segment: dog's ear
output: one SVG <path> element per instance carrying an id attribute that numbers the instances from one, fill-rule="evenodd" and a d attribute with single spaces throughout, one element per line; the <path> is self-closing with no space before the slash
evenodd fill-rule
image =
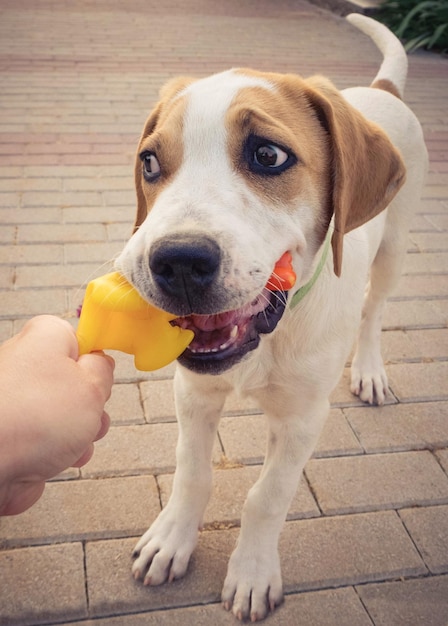
<path id="1" fill-rule="evenodd" d="M 180 77 L 171 80 L 162 87 L 159 94 L 159 101 L 148 117 L 139 141 L 135 165 L 135 171 L 134 175 L 137 199 L 137 211 L 133 231 L 134 232 L 138 229 L 145 219 L 148 211 L 145 197 L 142 186 L 142 166 L 140 156 L 142 142 L 153 133 L 161 117 L 166 113 L 169 103 L 173 101 L 194 79 L 187 77 Z"/>
<path id="2" fill-rule="evenodd" d="M 334 269 L 336 275 L 340 277 L 342 262 L 343 238 L 345 234 L 373 218 L 387 207 L 404 182 L 406 170 L 400 154 L 381 128 L 367 120 L 345 100 L 331 82 L 321 77 L 313 77 L 307 81 L 307 97 L 318 118 L 329 135 L 332 163 L 331 197 L 330 202 L 334 216 L 334 232 L 332 238 Z"/>

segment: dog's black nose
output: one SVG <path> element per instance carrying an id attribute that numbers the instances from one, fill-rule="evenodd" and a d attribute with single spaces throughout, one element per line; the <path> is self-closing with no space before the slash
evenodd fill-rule
<path id="1" fill-rule="evenodd" d="M 221 259 L 221 251 L 217 243 L 211 238 L 205 236 L 183 235 L 184 234 L 162 239 L 154 243 L 151 249 L 149 260 L 149 265 L 154 280 L 158 286 L 165 294 L 190 304 L 205 296 L 207 288 L 211 286 L 219 271 Z"/>

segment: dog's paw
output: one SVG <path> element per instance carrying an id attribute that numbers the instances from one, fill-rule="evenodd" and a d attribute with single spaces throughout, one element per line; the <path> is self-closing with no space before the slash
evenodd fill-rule
<path id="1" fill-rule="evenodd" d="M 351 368 L 351 392 L 359 397 L 364 403 L 383 405 L 388 391 L 388 381 L 381 356 L 380 354 L 375 357 L 368 356 L 363 359 L 358 353 L 353 360 Z"/>
<path id="2" fill-rule="evenodd" d="M 132 568 L 133 575 L 136 580 L 142 579 L 144 585 L 159 585 L 167 581 L 170 582 L 181 577 L 186 573 L 189 561 L 198 539 L 198 525 L 182 522 L 182 516 L 174 514 L 166 507 L 149 529 L 141 538 L 135 547 L 133 552 L 134 562 Z"/>
<path id="3" fill-rule="evenodd" d="M 267 551 L 261 546 L 260 550 L 261 554 L 250 555 L 237 547 L 230 558 L 227 575 L 224 584 L 222 594 L 222 601 L 225 609 L 232 612 L 240 621 L 249 619 L 253 622 L 264 619 L 269 611 L 273 611 L 283 600 L 283 593 L 280 563 L 277 550 Z"/>

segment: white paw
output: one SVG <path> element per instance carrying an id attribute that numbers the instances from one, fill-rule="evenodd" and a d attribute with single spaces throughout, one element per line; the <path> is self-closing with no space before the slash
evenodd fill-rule
<path id="1" fill-rule="evenodd" d="M 133 552 L 135 559 L 132 568 L 133 578 L 143 580 L 144 585 L 159 585 L 167 581 L 171 582 L 175 579 L 180 578 L 186 573 L 190 557 L 196 545 L 198 537 L 198 524 L 182 521 L 182 514 L 170 511 L 169 505 L 161 513 L 149 529 L 140 539 Z"/>
<path id="2" fill-rule="evenodd" d="M 261 554 L 251 555 L 237 547 L 230 558 L 227 575 L 224 584 L 222 595 L 223 606 L 227 610 L 231 610 L 240 621 L 249 619 L 253 622 L 264 619 L 269 611 L 273 611 L 283 600 L 283 594 L 280 564 L 278 553 L 276 549 L 266 553 L 266 547 L 260 546 Z"/>
<path id="3" fill-rule="evenodd" d="M 385 401 L 388 389 L 388 380 L 380 354 L 379 356 L 363 358 L 356 356 L 353 360 L 351 371 L 351 392 L 359 397 L 362 401 L 372 404 L 382 405 Z"/>

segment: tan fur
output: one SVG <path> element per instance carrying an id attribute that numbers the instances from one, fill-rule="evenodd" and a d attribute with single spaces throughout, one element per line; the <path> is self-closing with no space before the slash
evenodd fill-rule
<path id="1" fill-rule="evenodd" d="M 406 170 L 399 152 L 392 144 L 383 130 L 365 118 L 345 101 L 336 88 L 326 79 L 317 77 L 309 80 L 308 96 L 313 106 L 325 120 L 328 128 L 333 156 L 333 169 L 332 176 L 333 184 L 332 197 L 334 217 L 334 231 L 332 242 L 335 274 L 340 276 L 342 264 L 343 238 L 345 234 L 367 222 L 386 208 L 405 181 Z"/>
<path id="2" fill-rule="evenodd" d="M 241 90 L 229 109 L 227 123 L 229 151 L 236 170 L 241 172 L 255 191 L 287 206 L 299 197 L 305 202 L 318 203 L 327 209 L 318 219 L 319 228 L 318 239 L 322 240 L 332 215 L 334 215 L 334 233 L 332 239 L 334 270 L 339 277 L 341 272 L 344 235 L 368 221 L 387 207 L 404 182 L 405 170 L 400 154 L 380 128 L 367 120 L 345 101 L 330 81 L 320 76 L 305 80 L 293 75 L 263 74 L 249 70 L 240 70 L 245 74 L 267 78 L 276 88 L 273 92 L 254 87 Z M 182 163 L 182 119 L 186 102 L 177 95 L 192 81 L 186 77 L 169 82 L 161 91 L 161 100 L 147 120 L 138 149 L 135 178 L 138 205 L 134 231 L 141 225 L 161 188 L 168 183 Z M 280 177 L 265 178 L 251 175 L 241 153 L 244 140 L 251 132 L 292 148 L 299 160 L 298 166 L 287 171 Z M 161 181 L 150 185 L 144 184 L 139 154 L 144 150 L 154 150 L 165 172 Z M 369 184 L 365 185 L 367 171 Z"/>
<path id="3" fill-rule="evenodd" d="M 374 88 L 381 89 L 390 93 L 400 99 L 401 99 L 401 95 L 398 89 L 393 82 L 387 79 L 378 79 L 373 82 L 370 87 Z"/>
<path id="4" fill-rule="evenodd" d="M 316 217 L 319 230 L 318 239 L 323 240 L 331 216 L 321 215 L 317 212 L 317 207 L 326 207 L 329 192 L 330 166 L 326 134 L 320 123 L 310 112 L 308 103 L 304 93 L 305 82 L 298 77 L 273 75 L 267 76 L 276 89 L 272 92 L 256 87 L 249 87 L 240 91 L 232 104 L 227 115 L 228 149 L 235 168 L 243 176 L 249 187 L 261 197 L 271 199 L 273 210 L 277 206 L 295 208 L 298 200 L 310 206 L 316 207 Z M 260 177 L 251 172 L 242 153 L 242 149 L 249 134 L 265 137 L 271 142 L 291 149 L 298 160 L 297 165 L 283 172 L 280 177 Z"/>
<path id="5" fill-rule="evenodd" d="M 137 200 L 137 212 L 134 227 L 134 233 L 144 221 L 159 192 L 171 179 L 182 163 L 183 152 L 182 139 L 182 123 L 186 101 L 176 96 L 194 80 L 186 77 L 180 77 L 169 82 L 160 90 L 160 100 L 151 113 L 146 122 L 138 147 L 135 164 L 135 181 Z M 146 150 L 155 152 L 163 170 L 163 177 L 158 181 L 149 185 L 143 180 L 142 165 L 140 154 Z"/>

